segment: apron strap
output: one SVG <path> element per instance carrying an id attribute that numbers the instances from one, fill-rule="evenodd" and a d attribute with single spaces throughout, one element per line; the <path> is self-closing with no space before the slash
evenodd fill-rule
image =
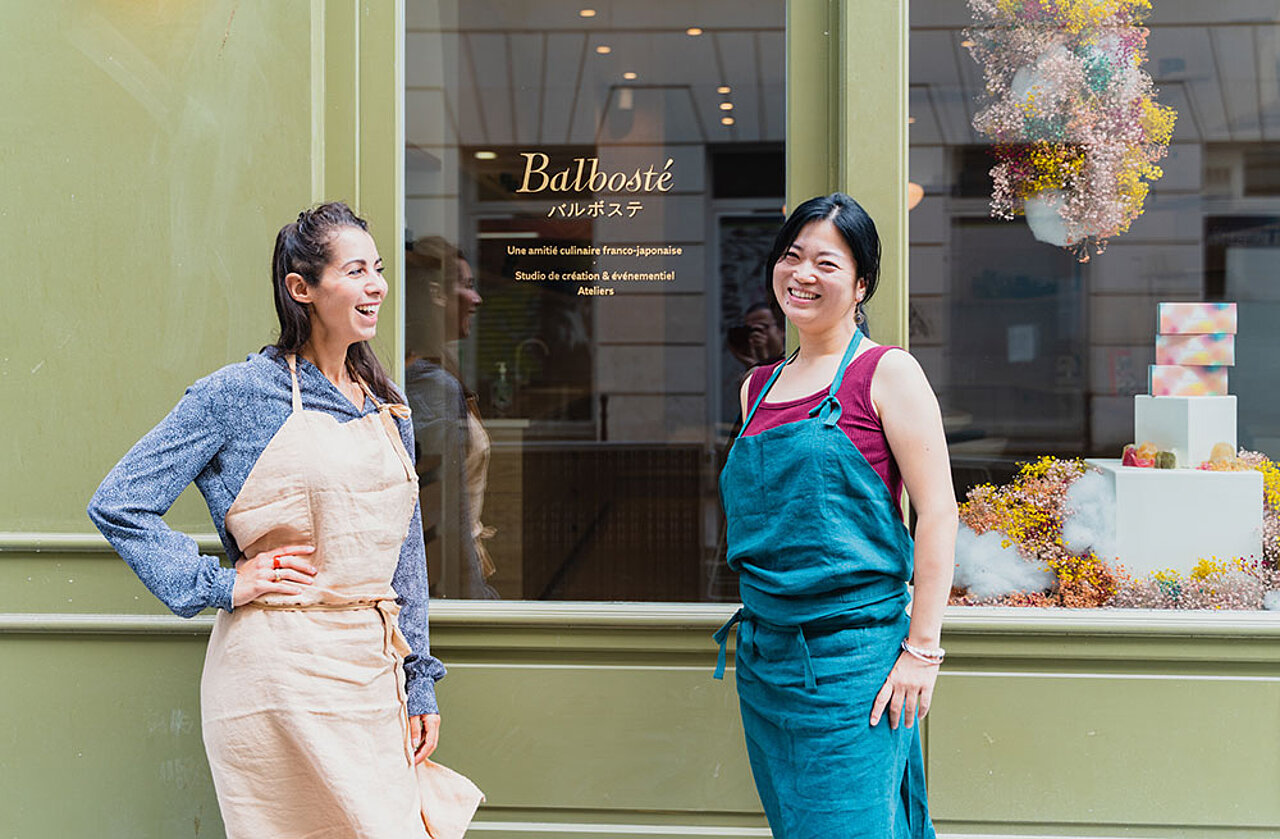
<path id="1" fill-rule="evenodd" d="M 303 410 L 299 384 L 297 375 L 296 362 L 296 356 L 292 353 L 287 353 L 286 358 L 290 370 L 292 383 L 292 404 L 294 412 L 300 412 Z"/>
<path id="2" fill-rule="evenodd" d="M 768 379 L 761 391 L 743 423 L 741 433 L 746 431 L 758 409 L 785 366 L 795 359 L 799 352 L 798 348 L 785 362 L 778 364 L 774 371 Z"/>
<path id="3" fill-rule="evenodd" d="M 713 635 L 713 639 L 719 644 L 717 664 L 712 678 L 723 679 L 726 667 L 727 653 L 726 649 L 728 634 L 734 626 L 745 618 L 745 612 L 744 608 L 739 608 Z"/>
<path id="4" fill-rule="evenodd" d="M 854 333 L 846 350 L 825 398 L 808 413 L 810 417 L 817 416 L 828 427 L 835 426 L 838 422 L 842 415 L 842 407 L 837 396 L 837 392 L 841 384 L 845 373 L 854 356 L 862 338 L 862 333 L 860 329 L 855 329 Z"/>

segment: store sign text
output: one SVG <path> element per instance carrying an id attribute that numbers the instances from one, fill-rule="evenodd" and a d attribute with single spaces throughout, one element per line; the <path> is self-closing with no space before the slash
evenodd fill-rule
<path id="1" fill-rule="evenodd" d="M 673 158 L 668 158 L 660 170 L 651 165 L 646 169 L 637 168 L 631 171 L 610 171 L 600 168 L 599 158 L 574 158 L 573 163 L 563 169 L 551 173 L 547 171 L 550 161 L 549 155 L 539 152 L 521 152 L 524 162 L 524 173 L 517 193 L 561 192 L 566 193 L 600 192 L 667 193 L 673 186 Z"/>

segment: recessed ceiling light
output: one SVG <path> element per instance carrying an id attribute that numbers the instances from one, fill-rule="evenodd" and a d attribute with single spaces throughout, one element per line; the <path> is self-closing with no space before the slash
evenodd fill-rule
<path id="1" fill-rule="evenodd" d="M 631 71 L 623 73 L 623 78 L 626 80 L 634 80 L 638 78 L 638 73 Z"/>
<path id="2" fill-rule="evenodd" d="M 612 53 L 612 48 L 607 45 L 598 45 L 595 49 L 598 54 L 605 55 Z"/>
<path id="3" fill-rule="evenodd" d="M 721 122 L 723 125 L 730 126 L 735 124 L 735 119 L 730 116 L 722 117 Z"/>
<path id="4" fill-rule="evenodd" d="M 722 102 L 719 106 L 720 109 L 726 111 L 733 110 L 734 106 L 733 102 Z"/>
<path id="5" fill-rule="evenodd" d="M 474 158 L 481 160 L 492 160 L 497 158 L 498 156 L 496 152 L 487 150 L 481 150 L 474 153 Z"/>
<path id="6" fill-rule="evenodd" d="M 595 17 L 597 13 L 595 9 L 585 8 L 579 11 L 579 16 L 585 18 L 590 18 Z"/>
<path id="7" fill-rule="evenodd" d="M 724 95 L 731 93 L 731 87 L 727 85 L 722 85 L 717 88 L 717 93 Z"/>
<path id="8" fill-rule="evenodd" d="M 703 29 L 699 27 L 691 27 L 686 30 L 686 34 L 690 36 L 699 36 L 703 34 Z"/>

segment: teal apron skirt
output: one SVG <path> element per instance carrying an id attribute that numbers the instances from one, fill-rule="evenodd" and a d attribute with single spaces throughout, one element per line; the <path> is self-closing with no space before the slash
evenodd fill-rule
<path id="1" fill-rule="evenodd" d="M 862 336 L 855 332 L 824 400 L 804 419 L 735 440 L 719 484 L 728 524 L 728 563 L 739 575 L 743 606 L 714 636 L 720 647 L 716 678 L 724 676 L 728 633 L 737 625 L 735 672 L 747 748 L 755 783 L 775 838 L 791 839 L 934 839 L 928 812 L 918 725 L 890 729 L 886 713 L 875 727 L 868 723 L 873 702 L 897 659 L 908 628 L 906 584 L 912 573 L 912 542 L 885 484 L 837 424 L 843 409 L 836 394 Z M 778 365 L 743 424 L 745 430 L 784 366 Z"/>

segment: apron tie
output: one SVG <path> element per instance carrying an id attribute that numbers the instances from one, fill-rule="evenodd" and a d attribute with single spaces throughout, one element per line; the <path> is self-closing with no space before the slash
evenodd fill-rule
<path id="1" fill-rule="evenodd" d="M 712 635 L 719 648 L 717 662 L 713 677 L 717 679 L 723 679 L 727 663 L 727 641 L 729 633 L 736 624 L 756 619 L 747 614 L 745 608 L 740 608 Z M 806 690 L 816 690 L 816 675 L 802 625 L 779 627 L 760 621 L 766 626 L 786 630 L 794 629 L 804 669 Z M 742 630 L 739 630 L 739 643 L 742 644 Z"/>
<path id="2" fill-rule="evenodd" d="M 809 411 L 809 417 L 817 416 L 825 426 L 831 427 L 837 424 L 842 415 L 842 407 L 837 397 L 833 394 L 829 394 L 821 403 Z"/>
<path id="3" fill-rule="evenodd" d="M 717 663 L 713 676 L 717 679 L 723 679 L 727 661 L 727 642 L 728 634 L 734 626 L 746 618 L 744 608 L 739 608 L 713 635 L 713 639 L 718 643 L 719 649 Z"/>
<path id="4" fill-rule="evenodd" d="M 401 607 L 393 599 L 380 599 L 375 602 L 375 607 L 381 619 L 384 630 L 384 653 L 398 661 L 403 661 L 412 651 L 398 626 L 397 617 Z M 398 667 L 396 675 L 397 691 L 403 722 L 405 756 L 409 765 L 414 766 L 414 752 L 411 728 L 408 717 L 407 693 L 403 668 Z"/>
<path id="5" fill-rule="evenodd" d="M 796 632 L 803 663 L 805 676 L 805 685 L 808 690 L 816 690 L 816 676 L 809 650 L 802 626 L 795 626 Z"/>

